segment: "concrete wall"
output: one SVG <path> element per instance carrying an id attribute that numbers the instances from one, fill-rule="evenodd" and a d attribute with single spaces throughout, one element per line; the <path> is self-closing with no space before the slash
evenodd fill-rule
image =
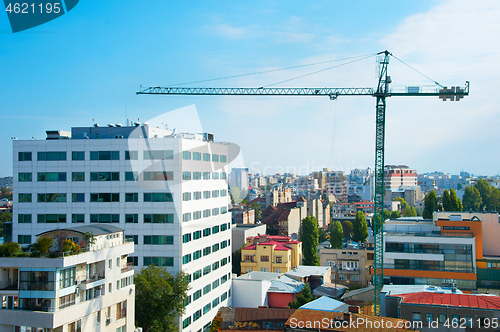
<path id="1" fill-rule="evenodd" d="M 232 307 L 241 307 L 256 308 L 259 306 L 268 305 L 267 291 L 271 285 L 271 281 L 265 280 L 232 279 Z"/>

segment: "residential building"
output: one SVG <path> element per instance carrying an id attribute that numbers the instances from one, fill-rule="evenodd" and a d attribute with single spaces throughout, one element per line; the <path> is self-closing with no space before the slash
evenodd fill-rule
<path id="1" fill-rule="evenodd" d="M 255 222 L 255 210 L 249 208 L 245 208 L 240 206 L 233 208 L 229 209 L 229 212 L 231 212 L 232 218 L 232 224 L 254 224 Z"/>
<path id="2" fill-rule="evenodd" d="M 418 183 L 417 178 L 417 174 L 416 170 L 411 169 L 405 165 L 386 165 L 384 169 L 384 185 L 385 189 L 396 189 L 402 186 L 416 186 Z"/>
<path id="3" fill-rule="evenodd" d="M 397 309 L 398 317 L 413 322 L 413 326 L 418 327 L 422 332 L 441 331 L 447 330 L 456 331 L 488 331 L 498 329 L 491 324 L 500 320 L 500 296 L 446 293 L 419 292 L 415 293 L 392 295 L 386 295 L 386 301 L 388 302 L 393 299 L 392 303 Z"/>
<path id="4" fill-rule="evenodd" d="M 220 316 L 221 322 L 220 332 L 249 331 L 256 331 L 260 332 L 264 331 L 268 332 L 273 331 L 283 331 L 285 322 L 286 322 L 296 309 L 282 308 L 250 308 L 228 307 L 221 307 L 217 316 Z"/>
<path id="5" fill-rule="evenodd" d="M 326 187 L 328 194 L 333 194 L 339 201 L 344 202 L 348 202 L 348 180 L 342 171 L 330 171 L 332 172 L 327 172 L 323 175 L 326 179 Z"/>
<path id="6" fill-rule="evenodd" d="M 349 182 L 348 189 L 349 201 L 358 201 L 360 200 L 373 201 L 374 191 L 374 172 L 371 168 L 363 169 L 359 169 L 357 168 L 352 170 L 348 178 Z M 358 197 L 355 200 L 354 197 Z"/>
<path id="7" fill-rule="evenodd" d="M 231 244 L 232 248 L 232 253 L 243 246 L 247 246 L 246 244 L 247 238 L 257 236 L 261 234 L 266 234 L 266 225 L 262 224 L 233 224 L 231 228 L 232 234 L 232 240 Z"/>
<path id="8" fill-rule="evenodd" d="M 295 240 L 299 238 L 301 222 L 307 215 L 307 201 L 302 197 L 301 197 L 295 202 L 283 203 L 279 204 L 275 207 L 270 204 L 262 213 L 262 223 L 267 225 L 267 234 L 289 236 Z"/>
<path id="9" fill-rule="evenodd" d="M 231 218 L 228 213 L 227 168 L 229 143 L 213 143 L 213 134 L 177 134 L 160 127 L 137 123 L 133 126 L 110 125 L 106 127 L 74 127 L 71 132 L 47 131 L 47 140 L 14 140 L 14 196 L 13 237 L 23 244 L 29 243 L 35 234 L 70 224 L 85 225 L 113 224 L 125 230 L 125 236 L 134 240 L 136 253 L 128 258 L 136 269 L 152 264 L 166 267 L 171 274 L 184 270 L 191 280 L 186 310 L 178 324 L 182 330 L 199 330 L 208 327 L 219 306 L 230 304 L 231 252 Z"/>
<path id="10" fill-rule="evenodd" d="M 13 187 L 13 177 L 11 176 L 7 177 L 4 177 L 0 178 L 0 188 L 5 188 L 12 189 Z"/>
<path id="11" fill-rule="evenodd" d="M 127 262 L 128 255 L 133 253 L 135 244 L 125 239 L 123 230 L 113 225 L 87 225 L 52 231 L 45 231 L 37 236 L 58 238 L 62 231 L 62 236 L 73 239 L 76 243 L 82 243 L 84 233 L 89 232 L 95 236 L 94 244 L 86 246 L 83 252 L 72 255 L 49 255 L 45 257 L 0 257 L 0 297 L 2 306 L 0 312 L 0 331 L 116 331 L 125 332 L 134 330 L 135 287 L 133 283 L 134 269 Z"/>
<path id="12" fill-rule="evenodd" d="M 296 180 L 295 185 L 296 183 L 296 191 L 297 195 L 305 196 L 310 192 L 315 192 L 319 190 L 318 179 L 314 178 L 310 176 L 305 176 Z"/>
<path id="13" fill-rule="evenodd" d="M 266 191 L 265 198 L 265 205 L 266 207 L 270 205 L 275 206 L 275 208 L 278 204 L 292 202 L 292 193 L 290 188 L 286 188 L 281 185 L 273 187 L 268 191 Z"/>
<path id="14" fill-rule="evenodd" d="M 294 241 L 289 237 L 277 236 L 260 235 L 252 238 L 247 238 L 247 247 L 241 249 L 241 272 L 242 274 L 254 271 L 269 272 L 284 273 L 289 271 L 299 265 L 302 260 L 302 243 L 299 241 Z"/>
<path id="15" fill-rule="evenodd" d="M 249 179 L 248 168 L 232 168 L 231 170 L 230 179 L 229 183 L 230 187 L 236 187 L 247 192 L 248 192 L 249 188 Z"/>
<path id="16" fill-rule="evenodd" d="M 414 185 L 412 186 L 401 186 L 396 189 L 386 189 L 384 199 L 385 202 L 391 202 L 395 200 L 393 199 L 399 198 L 403 198 L 408 205 L 413 206 L 419 205 L 418 203 L 423 201 L 424 195 L 421 193 L 420 186 Z"/>
<path id="17" fill-rule="evenodd" d="M 287 276 L 299 281 L 305 282 L 308 281 L 311 288 L 313 290 L 317 287 L 326 283 L 331 283 L 331 271 L 330 267 L 326 266 L 312 266 L 300 265 L 285 273 Z"/>

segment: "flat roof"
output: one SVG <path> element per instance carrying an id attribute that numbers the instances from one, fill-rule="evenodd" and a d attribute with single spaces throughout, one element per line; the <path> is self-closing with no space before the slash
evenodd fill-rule
<path id="1" fill-rule="evenodd" d="M 120 228 L 112 225 L 102 224 L 97 224 L 93 225 L 88 225 L 69 228 L 61 229 L 54 229 L 42 232 L 42 233 L 37 234 L 37 236 L 50 233 L 55 231 L 64 230 L 75 232 L 83 234 L 87 232 L 91 232 L 94 235 L 101 235 L 113 233 L 122 231 L 124 230 Z"/>

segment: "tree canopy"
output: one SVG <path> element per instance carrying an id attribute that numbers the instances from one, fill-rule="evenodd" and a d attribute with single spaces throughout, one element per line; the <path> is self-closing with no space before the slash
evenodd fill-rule
<path id="1" fill-rule="evenodd" d="M 178 330 L 175 320 L 177 316 L 183 314 L 185 309 L 185 301 L 187 301 L 187 293 L 189 284 L 185 273 L 180 271 L 174 276 L 167 272 L 167 268 L 151 265 L 142 268 L 140 272 L 135 274 L 134 279 L 134 283 L 136 287 L 135 306 L 135 318 L 138 326 L 141 326 L 145 332 L 152 331 L 171 331 Z"/>
<path id="2" fill-rule="evenodd" d="M 319 243 L 321 243 L 327 240 L 328 238 L 328 233 L 323 227 L 320 227 L 318 228 L 319 232 Z"/>
<path id="3" fill-rule="evenodd" d="M 500 211 L 500 190 L 497 188 L 491 186 L 487 180 L 483 179 L 479 179 L 474 186 L 466 186 L 465 191 L 463 198 L 463 211 L 472 211 L 476 212 L 483 211 Z"/>
<path id="4" fill-rule="evenodd" d="M 423 218 L 428 219 L 432 219 L 434 211 L 438 211 L 439 206 L 438 205 L 438 201 L 436 192 L 433 190 L 427 194 L 424 199 L 424 205 Z"/>
<path id="5" fill-rule="evenodd" d="M 288 306 L 292 309 L 297 309 L 303 305 L 308 303 L 312 301 L 313 297 L 310 286 L 309 286 L 308 282 L 304 282 L 304 287 L 300 294 L 297 296 L 293 302 L 290 302 Z"/>
<path id="6" fill-rule="evenodd" d="M 316 218 L 309 215 L 302 220 L 300 241 L 302 241 L 303 261 L 303 265 L 315 266 L 319 266 L 318 248 L 319 240 L 319 236 L 318 223 Z"/>
<path id="7" fill-rule="evenodd" d="M 442 199 L 442 203 L 443 211 L 456 212 L 461 212 L 462 210 L 462 204 L 461 200 L 457 197 L 455 190 L 453 188 L 449 191 L 445 189 L 443 193 Z"/>
<path id="8" fill-rule="evenodd" d="M 351 221 L 347 220 L 342 223 L 342 225 L 344 238 L 351 239 L 353 232 L 353 224 Z"/>
<path id="9" fill-rule="evenodd" d="M 343 247 L 343 243 L 344 235 L 342 225 L 339 221 L 335 221 L 330 224 L 330 243 L 333 249 L 340 249 Z"/>
<path id="10" fill-rule="evenodd" d="M 255 213 L 255 221 L 260 221 L 262 217 L 261 205 L 259 203 L 255 202 L 252 202 L 248 207 L 252 209 L 254 209 Z"/>
<path id="11" fill-rule="evenodd" d="M 358 211 L 356 215 L 356 217 L 353 224 L 353 240 L 357 242 L 365 242 L 368 237 L 368 231 L 367 222 L 364 214 L 363 211 Z"/>

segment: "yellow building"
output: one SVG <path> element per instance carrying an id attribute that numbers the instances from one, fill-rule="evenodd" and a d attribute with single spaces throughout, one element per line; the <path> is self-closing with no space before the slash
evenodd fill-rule
<path id="1" fill-rule="evenodd" d="M 302 256 L 302 243 L 299 241 L 294 241 L 290 238 L 285 236 L 275 236 L 261 235 L 247 238 L 247 247 L 241 249 L 241 274 L 243 274 L 254 271 L 284 273 L 289 271 L 301 264 Z"/>

